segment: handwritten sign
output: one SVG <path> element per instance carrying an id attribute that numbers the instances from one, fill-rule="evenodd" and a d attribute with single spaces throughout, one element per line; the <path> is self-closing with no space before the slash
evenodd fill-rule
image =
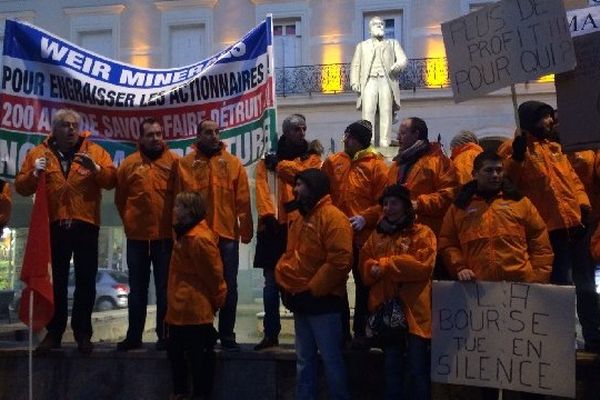
<path id="1" fill-rule="evenodd" d="M 579 36 L 594 32 L 600 31 L 600 7 L 588 7 L 588 8 L 569 10 L 567 13 L 567 18 L 572 37 Z M 600 4 L 599 0 L 598 4 Z"/>
<path id="2" fill-rule="evenodd" d="M 555 80 L 560 126 L 559 128 L 563 150 L 568 151 L 574 151 L 599 148 L 600 146 L 600 87 L 600 31 L 573 38 L 578 65 L 574 70 L 556 75 Z"/>
<path id="3" fill-rule="evenodd" d="M 567 397 L 575 397 L 575 296 L 573 287 L 504 282 L 485 282 L 469 283 L 440 281 L 433 284 L 433 330 L 431 375 L 434 382 L 499 388 Z"/>
<path id="4" fill-rule="evenodd" d="M 514 83 L 532 80 L 544 75 L 572 70 L 576 63 L 564 6 L 561 0 L 504 0 L 485 7 L 460 18 L 443 23 L 442 30 L 455 103 L 478 97 Z"/>

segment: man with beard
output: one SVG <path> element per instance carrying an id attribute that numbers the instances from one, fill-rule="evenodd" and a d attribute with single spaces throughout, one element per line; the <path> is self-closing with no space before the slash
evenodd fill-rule
<path id="1" fill-rule="evenodd" d="M 308 168 L 319 168 L 321 164 L 321 159 L 313 141 L 310 147 L 305 139 L 305 133 L 307 128 L 305 117 L 300 114 L 292 114 L 285 118 L 282 125 L 283 134 L 278 140 L 276 153 L 268 153 L 265 158 L 259 161 L 256 168 L 256 203 L 258 218 L 257 238 L 254 267 L 263 269 L 264 284 L 263 291 L 263 304 L 265 313 L 263 321 L 264 331 L 264 338 L 255 346 L 255 350 L 261 350 L 279 345 L 278 336 L 281 329 L 279 310 L 279 290 L 276 285 L 274 271 L 276 263 L 285 250 L 287 240 L 287 224 L 299 216 L 298 212 L 294 211 L 289 214 L 285 212 L 284 205 L 293 199 L 292 188 L 288 176 L 292 175 L 292 180 L 296 173 Z M 278 169 L 281 174 L 278 178 L 274 173 Z M 273 188 L 276 184 L 276 190 L 273 194 Z M 270 178 L 277 182 L 269 182 Z"/>
<path id="2" fill-rule="evenodd" d="M 90 132 L 80 133 L 81 116 L 73 109 L 61 109 L 53 117 L 51 135 L 28 153 L 15 181 L 15 190 L 25 197 L 35 193 L 40 175 L 44 173 L 46 177 L 50 228 L 53 288 L 55 311 L 51 321 L 46 326 L 47 334 L 37 348 L 37 352 L 44 352 L 61 347 L 61 343 L 68 319 L 68 287 L 70 260 L 74 261 L 75 287 L 71 324 L 79 352 L 86 354 L 93 352 L 91 315 L 94 307 L 96 294 L 96 276 L 98 268 L 98 242 L 100 223 L 101 190 L 113 189 L 116 179 L 116 171 L 109 154 L 100 146 L 88 139 Z"/>
<path id="3" fill-rule="evenodd" d="M 357 349 L 367 349 L 368 345 L 365 335 L 365 328 L 367 312 L 368 289 L 363 283 L 358 264 L 359 250 L 369 237 L 372 229 L 365 227 L 366 220 L 362 213 L 378 204 L 379 199 L 386 185 L 388 169 L 382 155 L 377 152 L 371 144 L 372 134 L 372 124 L 366 120 L 359 120 L 349 125 L 344 132 L 344 150 L 329 156 L 323 164 L 322 169 L 328 176 L 332 186 L 331 197 L 334 205 L 344 212 L 349 219 L 354 231 L 353 246 L 354 261 L 352 267 L 353 278 L 356 286 L 354 319 L 353 324 L 354 338 L 351 346 Z M 349 330 L 349 308 L 345 314 L 344 328 Z"/>
<path id="4" fill-rule="evenodd" d="M 594 280 L 594 265 L 591 261 L 587 231 L 591 224 L 591 206 L 583 185 L 563 151 L 560 144 L 552 140 L 554 124 L 554 110 L 550 105 L 537 101 L 526 101 L 520 105 L 518 111 L 522 133 L 512 141 L 512 154 L 505 161 L 507 175 L 519 190 L 530 199 L 537 209 L 547 226 L 554 254 L 554 260 L 550 282 L 556 284 L 568 284 L 575 283 L 577 299 L 577 310 L 587 351 L 600 352 L 600 306 Z"/>
<path id="5" fill-rule="evenodd" d="M 461 188 L 445 216 L 440 234 L 438 245 L 439 255 L 443 258 L 452 278 L 462 281 L 502 281 L 536 283 L 548 283 L 552 266 L 553 254 L 546 226 L 532 202 L 517 191 L 508 180 L 504 179 L 504 170 L 501 157 L 494 152 L 486 151 L 475 157 L 472 175 L 474 179 Z M 460 389 L 464 398 L 498 399 L 498 389 L 465 387 Z M 541 399 L 541 394 L 521 393 L 521 399 Z"/>
<path id="6" fill-rule="evenodd" d="M 224 275 L 227 286 L 227 294 L 225 304 L 220 311 L 218 328 L 221 347 L 227 351 L 239 351 L 239 346 L 236 341 L 234 331 L 237 303 L 237 277 L 239 265 L 239 239 L 245 244 L 250 243 L 253 236 L 253 227 L 248 178 L 244 167 L 239 158 L 228 152 L 219 138 L 219 129 L 217 123 L 211 120 L 203 120 L 198 124 L 195 151 L 178 160 L 174 168 L 174 178 L 175 192 L 190 191 L 201 193 L 206 203 L 207 214 L 206 219 L 210 227 L 219 237 L 219 249 L 224 267 Z"/>
<path id="7" fill-rule="evenodd" d="M 166 293 L 170 258 L 173 244 L 172 237 L 172 226 L 173 190 L 170 178 L 174 163 L 180 157 L 168 149 L 163 140 L 163 129 L 155 118 L 147 118 L 141 124 L 137 151 L 126 158 L 121 164 L 117 172 L 117 185 L 115 193 L 115 203 L 121 217 L 127 239 L 127 260 L 130 291 L 128 303 L 129 325 L 126 338 L 117 345 L 117 350 L 126 351 L 142 347 L 142 337 L 145 325 L 150 269 L 152 263 L 157 303 L 156 326 L 155 330 L 158 338 L 156 350 L 165 350 L 164 321 L 166 310 Z"/>

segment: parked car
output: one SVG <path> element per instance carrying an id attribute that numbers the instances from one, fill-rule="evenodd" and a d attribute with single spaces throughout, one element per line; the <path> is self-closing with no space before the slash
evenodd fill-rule
<path id="1" fill-rule="evenodd" d="M 107 311 L 122 308 L 126 308 L 128 304 L 128 295 L 130 290 L 128 282 L 128 275 L 124 272 L 107 269 L 99 269 L 96 278 L 96 292 L 95 311 Z M 18 280 L 18 287 L 16 284 L 14 298 L 9 306 L 9 310 L 14 314 L 18 314 L 19 307 L 21 296 L 22 282 Z M 68 301 L 69 309 L 72 308 L 75 285 L 75 274 L 71 268 L 68 284 Z"/>

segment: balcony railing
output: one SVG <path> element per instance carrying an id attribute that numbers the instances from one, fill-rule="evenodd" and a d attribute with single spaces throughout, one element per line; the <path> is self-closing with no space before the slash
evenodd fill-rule
<path id="1" fill-rule="evenodd" d="M 350 92 L 350 63 L 342 63 L 338 64 L 326 64 L 308 65 L 280 68 L 275 68 L 276 78 L 276 92 L 277 96 L 300 95 L 309 95 L 313 93 L 337 93 Z M 399 74 L 399 85 L 402 90 L 414 90 L 422 88 L 437 88 L 450 86 L 446 58 L 422 58 L 420 59 L 409 59 L 406 68 Z"/>

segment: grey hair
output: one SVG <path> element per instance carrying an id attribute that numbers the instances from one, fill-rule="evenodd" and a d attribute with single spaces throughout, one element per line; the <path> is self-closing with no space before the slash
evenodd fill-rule
<path id="1" fill-rule="evenodd" d="M 379 21 L 383 23 L 384 21 L 382 20 L 384 19 L 379 16 L 373 16 L 369 21 L 369 26 L 371 26 L 375 21 Z"/>
<path id="2" fill-rule="evenodd" d="M 58 128 L 59 124 L 63 122 L 67 117 L 71 116 L 75 118 L 78 124 L 82 123 L 81 122 L 81 117 L 75 110 L 66 108 L 65 109 L 61 109 L 57 111 L 53 117 L 52 124 L 52 130 L 53 132 Z"/>
<path id="3" fill-rule="evenodd" d="M 282 127 L 282 131 L 284 135 L 290 132 L 297 126 L 301 123 L 305 124 L 306 126 L 306 119 L 304 115 L 295 113 L 288 116 L 283 120 Z"/>
<path id="4" fill-rule="evenodd" d="M 466 130 L 461 130 L 458 134 L 453 137 L 450 143 L 450 148 L 453 149 L 456 147 L 463 145 L 470 142 L 474 143 L 479 144 L 479 141 L 477 137 L 473 132 Z"/>

